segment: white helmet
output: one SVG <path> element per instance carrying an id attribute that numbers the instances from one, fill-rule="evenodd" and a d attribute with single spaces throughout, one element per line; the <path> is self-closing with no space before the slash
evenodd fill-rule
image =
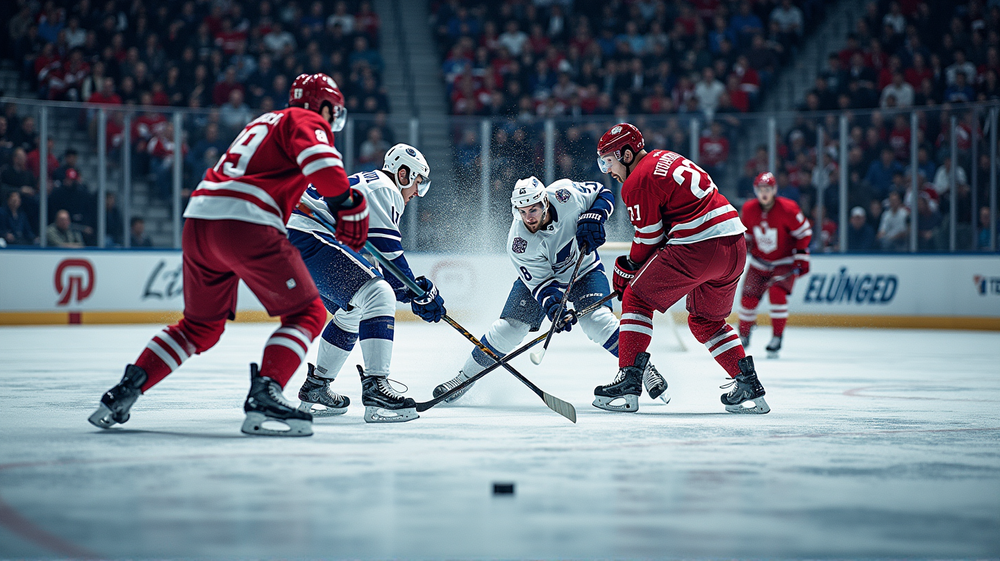
<path id="1" fill-rule="evenodd" d="M 533 176 L 527 178 L 521 179 L 516 182 L 511 196 L 511 203 L 513 207 L 518 208 L 530 206 L 540 202 L 547 201 L 546 195 L 545 186 L 540 180 Z"/>
<path id="2" fill-rule="evenodd" d="M 409 145 L 400 143 L 389 149 L 385 155 L 383 169 L 389 172 L 398 183 L 398 170 L 402 167 L 407 167 L 409 171 L 409 183 L 400 186 L 400 188 L 408 188 L 414 180 L 415 176 L 419 175 L 423 178 L 418 188 L 418 196 L 423 197 L 427 192 L 431 182 L 429 177 L 430 169 L 424 157 L 420 151 Z"/>

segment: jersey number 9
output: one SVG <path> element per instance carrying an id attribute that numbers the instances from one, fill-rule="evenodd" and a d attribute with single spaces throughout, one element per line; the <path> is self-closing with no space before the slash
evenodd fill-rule
<path id="1" fill-rule="evenodd" d="M 270 130 L 263 124 L 259 124 L 243 131 L 234 141 L 227 151 L 220 159 L 214 169 L 228 176 L 234 178 L 242 177 L 245 173 L 252 157 Z M 233 155 L 240 157 L 235 164 L 227 161 Z"/>

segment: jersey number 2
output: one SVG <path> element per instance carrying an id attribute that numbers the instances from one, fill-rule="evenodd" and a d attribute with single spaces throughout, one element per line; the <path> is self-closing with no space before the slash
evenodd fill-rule
<path id="1" fill-rule="evenodd" d="M 245 130 L 236 138 L 226 153 L 220 159 L 214 169 L 228 176 L 234 178 L 242 177 L 245 173 L 252 157 L 270 130 L 266 125 L 260 124 Z M 240 157 L 235 164 L 227 161 L 232 154 Z"/>
<path id="2" fill-rule="evenodd" d="M 691 161 L 682 161 L 674 170 L 672 175 L 675 182 L 683 187 L 687 187 L 696 197 L 700 199 L 705 197 L 717 188 L 710 176 L 702 169 Z M 703 185 L 706 181 L 708 185 Z"/>

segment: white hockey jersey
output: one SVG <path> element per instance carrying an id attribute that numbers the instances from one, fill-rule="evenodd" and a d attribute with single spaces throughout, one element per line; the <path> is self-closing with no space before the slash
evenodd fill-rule
<path id="1" fill-rule="evenodd" d="M 405 206 L 400 190 L 388 175 L 380 171 L 367 171 L 348 176 L 350 187 L 359 190 L 366 199 L 369 210 L 369 221 L 368 240 L 383 254 L 413 280 L 414 276 L 404 256 L 399 229 L 399 222 Z M 302 197 L 301 201 L 330 223 L 335 223 L 335 219 L 325 202 L 311 184 Z M 315 231 L 328 233 L 326 228 L 300 211 L 295 210 L 288 223 L 288 228 L 308 232 Z M 385 277 L 395 289 L 400 289 L 403 284 L 388 273 Z"/>
<path id="2" fill-rule="evenodd" d="M 553 218 L 548 226 L 534 233 L 526 228 L 516 209 L 508 237 L 507 252 L 520 277 L 537 301 L 545 288 L 555 283 L 562 291 L 567 287 L 580 252 L 576 239 L 577 222 L 580 215 L 592 209 L 607 217 L 613 212 L 614 194 L 598 182 L 575 182 L 568 179 L 560 179 L 545 188 Z M 582 262 L 578 274 L 579 278 L 602 265 L 598 253 L 594 251 L 587 255 Z"/>

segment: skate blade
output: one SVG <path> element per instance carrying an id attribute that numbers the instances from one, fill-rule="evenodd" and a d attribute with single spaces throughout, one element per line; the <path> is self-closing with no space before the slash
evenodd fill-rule
<path id="1" fill-rule="evenodd" d="M 767 355 L 766 355 L 768 359 L 778 359 L 779 357 L 779 351 L 767 351 Z"/>
<path id="2" fill-rule="evenodd" d="M 750 399 L 735 405 L 726 405 L 725 408 L 728 412 L 738 414 L 764 414 L 769 413 L 770 409 L 763 396 L 754 399 Z"/>
<path id="3" fill-rule="evenodd" d="M 334 407 L 327 407 L 319 404 L 315 404 L 302 401 L 298 407 L 299 411 L 310 413 L 314 417 L 328 417 L 337 416 L 347 413 L 348 406 L 338 408 Z"/>
<path id="4" fill-rule="evenodd" d="M 312 421 L 297 419 L 280 420 L 278 419 L 270 418 L 259 412 L 248 412 L 240 431 L 246 434 L 256 436 L 312 436 Z M 285 426 L 285 430 L 274 428 L 276 426 Z"/>
<path id="5" fill-rule="evenodd" d="M 98 409 L 87 419 L 91 424 L 99 428 L 108 429 L 115 425 L 116 423 L 113 418 L 111 410 L 101 402 Z"/>
<path id="6" fill-rule="evenodd" d="M 387 423 L 406 422 L 418 418 L 419 416 L 415 408 L 397 409 L 387 409 L 374 406 L 366 406 L 364 420 L 369 423 Z"/>
<path id="7" fill-rule="evenodd" d="M 649 395 L 653 400 L 660 399 L 663 403 L 668 404 L 670 403 L 671 397 L 668 390 L 665 390 L 657 396 Z"/>
<path id="8" fill-rule="evenodd" d="M 595 396 L 593 403 L 595 407 L 609 411 L 616 412 L 636 412 L 638 409 L 638 396 L 629 394 L 619 397 L 615 397 Z"/>

